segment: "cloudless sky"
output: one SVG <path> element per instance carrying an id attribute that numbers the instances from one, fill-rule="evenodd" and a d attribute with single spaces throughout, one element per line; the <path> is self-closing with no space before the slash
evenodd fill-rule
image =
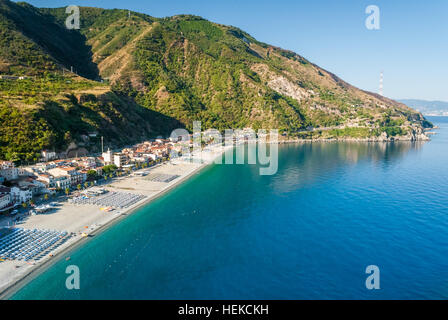
<path id="1" fill-rule="evenodd" d="M 162 17 L 180 14 L 195 14 L 215 22 L 239 27 L 260 41 L 294 51 L 320 66 L 336 74 L 346 81 L 362 89 L 378 92 L 380 72 L 384 71 L 384 95 L 395 99 L 406 98 L 448 101 L 448 0 L 368 0 L 315 0 L 311 1 L 295 0 L 229 0 L 225 1 L 199 0 L 125 0 L 29 0 L 31 4 L 40 7 L 59 7 L 68 5 L 91 6 L 106 8 L 123 8 L 148 14 L 155 17 Z M 367 5 L 377 5 L 381 11 L 380 30 L 368 30 L 365 26 L 365 21 L 368 16 L 365 12 Z"/>

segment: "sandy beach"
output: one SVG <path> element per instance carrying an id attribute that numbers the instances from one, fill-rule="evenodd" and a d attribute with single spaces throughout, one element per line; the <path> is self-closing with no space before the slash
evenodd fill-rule
<path id="1" fill-rule="evenodd" d="M 131 193 L 145 196 L 144 199 L 127 208 L 108 212 L 103 211 L 100 206 L 92 205 L 79 205 L 67 202 L 61 202 L 56 210 L 48 214 L 26 217 L 17 227 L 28 229 L 42 229 L 60 231 L 66 231 L 74 234 L 71 238 L 47 256 L 37 262 L 29 263 L 22 261 L 6 261 L 0 262 L 0 295 L 2 299 L 8 298 L 11 294 L 21 287 L 60 258 L 68 257 L 69 251 L 88 240 L 96 234 L 105 230 L 112 225 L 163 194 L 182 183 L 208 165 L 215 158 L 222 154 L 222 148 L 205 153 L 208 161 L 195 163 L 181 159 L 164 163 L 148 169 L 141 170 L 151 174 L 174 175 L 179 177 L 167 183 L 151 181 L 145 176 L 134 175 L 115 179 L 110 183 L 100 187 L 109 191 Z M 5 225 L 7 221 L 0 221 L 0 226 Z"/>

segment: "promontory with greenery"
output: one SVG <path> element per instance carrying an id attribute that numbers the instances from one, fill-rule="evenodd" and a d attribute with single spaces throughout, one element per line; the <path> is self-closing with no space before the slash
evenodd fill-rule
<path id="1" fill-rule="evenodd" d="M 152 137 L 168 135 L 172 129 L 183 127 L 191 130 L 193 121 L 202 121 L 202 129 L 213 128 L 223 130 L 228 128 L 279 129 L 283 136 L 289 139 L 323 139 L 416 140 L 425 139 L 424 129 L 432 126 L 421 114 L 398 102 L 358 89 L 295 53 L 260 42 L 238 28 L 214 23 L 196 16 L 186 15 L 158 18 L 126 10 L 80 7 L 81 26 L 79 30 L 68 30 L 65 26 L 66 8 L 48 9 L 37 8 L 25 3 L 15 3 L 8 0 L 0 0 L 0 75 L 14 77 L 0 79 L 0 158 L 17 161 L 36 161 L 42 149 L 63 150 L 72 143 L 85 146 L 89 151 L 98 151 L 100 135 L 112 146 L 120 146 Z"/>

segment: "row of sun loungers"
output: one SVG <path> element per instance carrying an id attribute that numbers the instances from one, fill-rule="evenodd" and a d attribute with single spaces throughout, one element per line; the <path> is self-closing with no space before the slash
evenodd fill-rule
<path id="1" fill-rule="evenodd" d="M 21 260 L 28 261 L 42 256 L 55 249 L 69 238 L 69 234 L 66 232 L 43 230 L 33 229 L 35 230 L 28 230 L 20 228 L 14 228 L 11 232 L 0 237 L 0 259 Z"/>
<path id="2" fill-rule="evenodd" d="M 132 206 L 146 197 L 142 195 L 134 194 L 130 193 L 112 192 L 108 192 L 107 194 L 99 196 L 82 196 L 71 199 L 69 201 L 74 204 L 81 205 L 85 205 L 89 204 L 92 205 L 96 205 L 105 207 L 122 208 L 126 208 Z"/>
<path id="3" fill-rule="evenodd" d="M 159 182 L 168 183 L 180 177 L 179 175 L 174 175 L 158 173 L 154 173 L 149 175 L 144 179 L 146 180 L 154 182 Z"/>

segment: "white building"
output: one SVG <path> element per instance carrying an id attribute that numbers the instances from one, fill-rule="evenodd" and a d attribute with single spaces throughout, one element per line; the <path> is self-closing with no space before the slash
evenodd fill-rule
<path id="1" fill-rule="evenodd" d="M 68 176 L 59 176 L 53 178 L 54 183 L 54 187 L 62 189 L 70 188 L 70 182 L 71 184 L 70 177 Z"/>
<path id="2" fill-rule="evenodd" d="M 0 169 L 5 169 L 14 168 L 15 166 L 13 162 L 9 161 L 0 161 Z"/>
<path id="3" fill-rule="evenodd" d="M 57 167 L 56 163 L 52 162 L 46 162 L 44 163 L 39 163 L 35 165 L 35 169 L 42 172 L 46 172 L 51 169 L 53 169 Z"/>
<path id="4" fill-rule="evenodd" d="M 9 181 L 18 179 L 19 173 L 18 175 L 18 170 L 15 166 L 13 162 L 5 161 L 0 161 L 0 176 L 4 177 L 6 180 L 10 180 Z"/>
<path id="5" fill-rule="evenodd" d="M 114 157 L 114 164 L 119 168 L 123 167 L 128 161 L 128 159 L 127 155 L 123 154 L 115 154 Z"/>
<path id="6" fill-rule="evenodd" d="M 46 184 L 37 180 L 35 180 L 30 178 L 26 180 L 22 180 L 18 181 L 17 186 L 22 190 L 29 190 L 31 191 L 33 196 L 38 195 L 44 193 L 46 188 Z"/>
<path id="7" fill-rule="evenodd" d="M 82 157 L 84 158 L 77 159 L 72 162 L 72 164 L 75 164 L 77 166 L 82 167 L 86 169 L 91 169 L 96 168 L 96 159 L 93 157 Z"/>
<path id="8" fill-rule="evenodd" d="M 141 157 L 133 157 L 133 159 L 131 159 L 135 162 L 140 163 L 147 163 L 149 159 L 150 158 L 143 156 L 139 156 Z"/>
<path id="9" fill-rule="evenodd" d="M 86 180 L 86 175 L 80 172 L 73 167 L 60 167 L 48 170 L 48 173 L 54 176 L 55 178 L 60 177 L 69 177 L 70 183 L 71 186 L 75 186 L 79 184 L 83 184 Z"/>
<path id="10" fill-rule="evenodd" d="M 33 170 L 28 169 L 30 168 L 23 167 L 19 167 L 18 170 L 18 175 L 19 177 L 23 176 L 27 177 L 26 176 L 30 177 L 35 175 Z"/>
<path id="11" fill-rule="evenodd" d="M 37 177 L 37 181 L 39 181 L 43 183 L 48 187 L 46 188 L 50 188 L 54 187 L 54 177 L 48 174 L 39 174 Z"/>
<path id="12" fill-rule="evenodd" d="M 109 165 L 113 163 L 114 161 L 114 155 L 113 153 L 109 148 L 108 151 L 102 154 L 102 156 L 104 160 L 105 165 Z"/>
<path id="13" fill-rule="evenodd" d="M 51 162 L 52 165 L 53 163 L 55 167 L 61 167 L 69 165 L 69 161 L 67 160 L 55 160 Z"/>
<path id="14" fill-rule="evenodd" d="M 56 159 L 57 155 L 56 152 L 53 152 L 45 150 L 41 152 L 42 158 L 45 162 Z"/>
<path id="15" fill-rule="evenodd" d="M 149 159 L 147 160 L 154 161 L 158 159 L 158 156 L 154 154 L 144 154 L 143 156 L 147 158 Z"/>
<path id="16" fill-rule="evenodd" d="M 11 199 L 10 192 L 11 194 L 11 189 L 7 187 L 0 185 L 0 212 L 8 210 L 7 208 L 10 203 L 12 202 Z"/>
<path id="17" fill-rule="evenodd" d="M 4 195 L 0 195 L 0 212 L 3 212 L 7 210 L 12 209 L 13 205 L 12 207 L 11 195 L 9 194 L 2 194 Z"/>
<path id="18" fill-rule="evenodd" d="M 25 203 L 31 200 L 32 198 L 32 191 L 25 189 L 21 189 L 17 187 L 13 187 L 12 189 L 11 187 L 11 201 L 17 204 L 20 204 Z"/>
<path id="19" fill-rule="evenodd" d="M 55 177 L 51 175 L 47 174 L 40 174 L 38 177 L 37 181 L 38 181 L 45 184 L 47 189 L 56 188 L 65 189 L 70 187 L 70 176 L 66 175 L 65 176 L 63 175 Z"/>

